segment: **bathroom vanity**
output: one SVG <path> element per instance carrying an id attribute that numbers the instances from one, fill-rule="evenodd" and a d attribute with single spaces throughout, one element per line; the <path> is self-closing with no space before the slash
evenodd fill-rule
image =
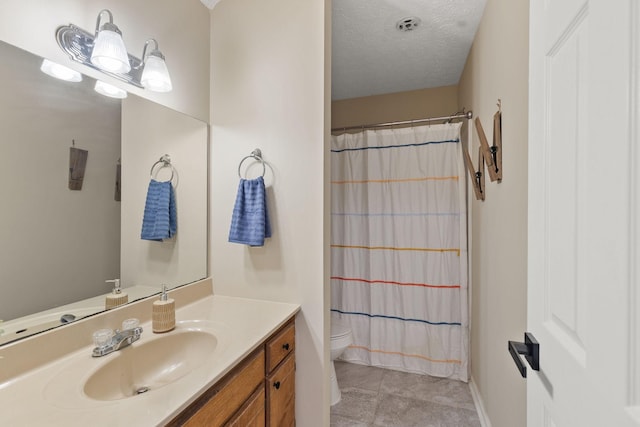
<path id="1" fill-rule="evenodd" d="M 0 402 L 13 410 L 0 412 L 0 425 L 97 426 L 129 425 L 144 426 L 180 425 L 235 426 L 294 426 L 295 354 L 295 316 L 299 309 L 299 305 L 213 295 L 211 278 L 168 292 L 176 302 L 176 329 L 165 334 L 151 333 L 151 309 L 154 297 L 133 303 L 0 347 Z M 102 357 L 92 357 L 91 335 L 97 329 L 118 327 L 122 321 L 137 316 L 143 329 L 141 338 L 127 347 Z"/>
<path id="2" fill-rule="evenodd" d="M 236 368 L 204 393 L 198 399 L 171 422 L 168 426 L 235 426 L 239 427 L 264 426 L 293 426 L 295 422 L 295 336 L 294 321 L 292 318 L 287 324 L 260 345 L 257 350 L 238 364 Z"/>

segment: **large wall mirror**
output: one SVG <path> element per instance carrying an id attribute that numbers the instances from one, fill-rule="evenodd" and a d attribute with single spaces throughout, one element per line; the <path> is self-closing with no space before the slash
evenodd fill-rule
<path id="1" fill-rule="evenodd" d="M 0 100 L 0 179 L 3 186 L 0 234 L 0 317 L 0 345 L 55 327 L 105 309 L 105 297 L 114 286 L 106 280 L 119 279 L 130 302 L 159 292 L 162 283 L 174 287 L 204 278 L 207 274 L 207 204 L 208 126 L 203 122 L 131 94 L 124 100 L 109 98 L 94 92 L 95 80 L 86 76 L 79 82 L 61 81 L 40 72 L 42 58 L 0 41 L 0 85 L 2 89 Z M 157 180 L 172 179 L 175 189 L 178 223 L 176 237 L 159 242 L 142 240 L 140 235 L 147 191 L 153 165 L 165 154 L 169 154 L 174 169 L 158 165 L 152 173 Z M 87 156 L 81 190 L 69 189 L 70 148 L 86 150 Z"/>

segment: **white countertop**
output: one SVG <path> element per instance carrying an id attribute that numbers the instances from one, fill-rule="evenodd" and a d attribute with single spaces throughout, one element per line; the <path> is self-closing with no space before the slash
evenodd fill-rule
<path id="1" fill-rule="evenodd" d="M 96 369 L 106 363 L 111 355 L 98 358 L 91 358 L 92 345 L 75 350 L 67 355 L 27 371 L 0 384 L 0 426 L 153 426 L 165 424 L 184 409 L 203 392 L 220 379 L 264 340 L 281 326 L 299 310 L 299 305 L 212 295 L 210 295 L 176 310 L 177 331 L 194 324 L 190 320 L 200 320 L 214 329 L 218 343 L 214 355 L 202 365 L 176 382 L 134 397 L 111 401 L 99 401 L 88 398 L 82 391 L 84 380 Z M 141 323 L 144 330 L 141 339 L 131 346 L 141 345 L 160 336 L 151 332 L 151 322 Z M 0 367 L 3 356 L 0 352 Z"/>

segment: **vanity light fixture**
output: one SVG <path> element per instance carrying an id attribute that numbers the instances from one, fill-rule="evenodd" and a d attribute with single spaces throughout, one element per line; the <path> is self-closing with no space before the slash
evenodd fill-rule
<path id="1" fill-rule="evenodd" d="M 54 62 L 47 59 L 44 59 L 41 65 L 40 70 L 46 74 L 55 78 L 66 81 L 73 82 L 78 82 L 82 81 L 82 75 L 78 72 L 74 70 L 60 64 Z"/>
<path id="2" fill-rule="evenodd" d="M 142 56 L 142 64 L 143 70 L 141 78 L 141 82 L 144 87 L 157 92 L 168 92 L 172 90 L 172 85 L 169 73 L 165 61 L 164 55 L 159 51 L 157 41 L 154 39 L 148 39 L 145 43 Z M 156 46 L 148 53 L 147 52 L 150 43 L 152 43 Z"/>
<path id="3" fill-rule="evenodd" d="M 96 79 L 96 83 L 94 89 L 97 92 L 103 95 L 108 97 L 122 99 L 127 97 L 127 92 L 124 90 L 112 85 Z"/>
<path id="4" fill-rule="evenodd" d="M 122 38 L 122 34 L 118 27 L 113 22 L 113 14 L 107 9 L 103 9 L 98 15 L 96 22 L 95 39 L 90 59 L 92 64 L 102 70 L 117 73 L 127 73 L 131 69 L 126 48 Z M 110 21 L 100 26 L 101 18 L 106 13 Z"/>
<path id="5" fill-rule="evenodd" d="M 83 29 L 72 24 L 59 27 L 56 32 L 56 38 L 61 49 L 67 53 L 71 59 L 138 88 L 144 88 L 158 92 L 167 92 L 173 89 L 163 54 L 158 49 L 158 42 L 154 39 L 150 39 L 145 42 L 142 60 L 128 53 L 123 43 L 120 30 L 113 23 L 113 16 L 109 10 L 105 9 L 98 14 L 95 34 L 90 33 Z M 101 19 L 104 14 L 108 15 L 109 21 L 100 26 Z M 115 41 L 115 44 L 102 45 L 103 40 Z M 152 41 L 155 47 L 147 53 L 148 46 Z"/>

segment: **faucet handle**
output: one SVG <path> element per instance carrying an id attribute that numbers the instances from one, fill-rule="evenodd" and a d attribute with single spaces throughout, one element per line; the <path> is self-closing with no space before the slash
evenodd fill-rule
<path id="1" fill-rule="evenodd" d="M 139 319 L 135 318 L 129 318 L 131 319 L 127 319 L 122 322 L 122 329 L 123 331 L 131 329 L 133 329 L 139 326 Z"/>
<path id="2" fill-rule="evenodd" d="M 101 329 L 93 332 L 93 340 L 95 347 L 99 347 L 98 348 L 106 346 L 110 341 L 114 335 L 114 331 L 110 329 Z"/>

